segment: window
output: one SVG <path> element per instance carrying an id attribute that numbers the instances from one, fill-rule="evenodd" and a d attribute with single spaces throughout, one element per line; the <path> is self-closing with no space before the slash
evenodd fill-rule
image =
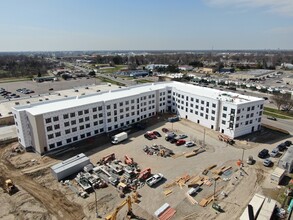
<path id="1" fill-rule="evenodd" d="M 80 135 L 81 139 L 85 138 L 85 134 L 82 134 Z"/>
<path id="2" fill-rule="evenodd" d="M 87 108 L 85 111 L 84 109 L 84 114 L 88 114 L 89 112 L 89 110 Z"/>
<path id="3" fill-rule="evenodd" d="M 247 107 L 247 111 L 250 111 L 250 107 Z"/>
<path id="4" fill-rule="evenodd" d="M 212 105 L 213 108 L 216 108 L 216 104 L 214 102 Z"/>
<path id="5" fill-rule="evenodd" d="M 120 119 L 123 119 L 125 117 L 122 115 L 120 115 Z"/>
<path id="6" fill-rule="evenodd" d="M 235 115 L 233 114 L 235 114 L 235 109 L 231 109 L 231 114 Z"/>
<path id="7" fill-rule="evenodd" d="M 68 119 L 69 117 L 69 115 L 68 114 L 64 114 L 63 117 L 64 119 Z"/>
<path id="8" fill-rule="evenodd" d="M 107 123 L 111 123 L 111 118 L 109 118 L 108 120 L 107 118 Z"/>
<path id="9" fill-rule="evenodd" d="M 100 111 L 102 111 L 102 106 L 99 106 L 98 109 Z"/>
<path id="10" fill-rule="evenodd" d="M 47 130 L 48 132 L 53 130 L 52 126 L 47 126 Z"/>
<path id="11" fill-rule="evenodd" d="M 103 124 L 103 120 L 99 120 L 99 124 Z"/>
<path id="12" fill-rule="evenodd" d="M 53 119 L 54 123 L 55 122 L 59 120 L 59 117 L 58 116 L 54 116 Z"/>
<path id="13" fill-rule="evenodd" d="M 222 120 L 222 124 L 225 125 L 226 123 L 226 121 L 224 120 Z"/>
<path id="14" fill-rule="evenodd" d="M 82 118 L 81 118 L 79 119 L 79 123 L 81 123 L 85 120 Z"/>
<path id="15" fill-rule="evenodd" d="M 70 129 L 66 129 L 65 132 L 65 134 L 69 134 L 70 133 Z"/>
<path id="16" fill-rule="evenodd" d="M 84 129 L 84 125 L 81 125 L 80 128 L 80 130 L 83 130 Z"/>
<path id="17" fill-rule="evenodd" d="M 227 115 L 224 113 L 222 115 L 223 118 L 226 118 Z"/>
<path id="18" fill-rule="evenodd" d="M 200 113 L 200 116 L 203 117 L 203 113 Z"/>
<path id="19" fill-rule="evenodd" d="M 99 115 L 99 118 L 102 118 L 103 116 L 103 114 L 101 112 Z"/>
<path id="20" fill-rule="evenodd" d="M 202 99 L 201 104 L 204 104 L 204 101 Z"/>
<path id="21" fill-rule="evenodd" d="M 235 126 L 237 129 L 239 126 L 238 122 Z"/>
<path id="22" fill-rule="evenodd" d="M 100 133 L 104 132 L 104 129 L 102 127 L 100 130 Z"/>
<path id="23" fill-rule="evenodd" d="M 94 116 L 93 114 L 93 119 L 97 119 L 97 114 L 95 114 Z"/>
<path id="24" fill-rule="evenodd" d="M 200 110 L 203 111 L 204 109 L 204 107 L 201 107 Z"/>
<path id="25" fill-rule="evenodd" d="M 119 105 L 120 107 L 123 106 L 123 102 L 120 102 Z"/>
<path id="26" fill-rule="evenodd" d="M 98 125 L 98 122 L 96 121 L 94 121 L 93 125 L 96 126 Z"/>
<path id="27" fill-rule="evenodd" d="M 89 116 L 87 116 L 86 118 L 85 116 L 85 121 L 89 121 Z"/>
<path id="28" fill-rule="evenodd" d="M 253 105 L 251 108 L 252 112 L 255 108 Z"/>
<path id="29" fill-rule="evenodd" d="M 246 118 L 249 118 L 249 114 L 248 115 L 247 113 Z"/>
<path id="30" fill-rule="evenodd" d="M 263 109 L 263 105 L 264 104 L 260 105 L 260 109 Z"/>
<path id="31" fill-rule="evenodd" d="M 251 121 L 248 123 L 252 124 L 253 120 L 249 120 Z"/>
<path id="32" fill-rule="evenodd" d="M 208 119 L 208 115 L 206 113 L 205 118 L 206 119 Z"/>
<path id="33" fill-rule="evenodd" d="M 76 124 L 76 120 L 72 120 L 71 123 L 71 125 L 75 125 Z"/>
<path id="34" fill-rule="evenodd" d="M 91 132 L 89 132 L 87 133 L 86 134 L 87 137 L 91 136 Z"/>
<path id="35" fill-rule="evenodd" d="M 51 118 L 47 118 L 46 120 L 45 118 L 46 123 L 51 123 L 52 122 Z"/>
<path id="36" fill-rule="evenodd" d="M 64 126 L 67 127 L 69 126 L 69 122 L 64 122 Z"/>
<path id="37" fill-rule="evenodd" d="M 209 107 L 209 102 L 206 102 L 206 106 Z"/>
<path id="38" fill-rule="evenodd" d="M 128 105 L 129 105 L 129 101 L 125 101 L 125 104 Z M 149 97 L 150 99 L 150 96 Z"/>
<path id="39" fill-rule="evenodd" d="M 77 131 L 77 127 L 73 127 L 75 128 L 72 128 L 72 132 L 76 132 Z"/>
<path id="40" fill-rule="evenodd" d="M 245 125 L 248 125 L 248 121 L 247 122 L 246 120 Z"/>
<path id="41" fill-rule="evenodd" d="M 48 139 L 53 139 L 54 137 L 54 135 L 53 134 L 49 134 L 48 137 Z"/>
<path id="42" fill-rule="evenodd" d="M 212 114 L 215 114 L 215 110 L 212 110 Z"/>
<path id="43" fill-rule="evenodd" d="M 253 117 L 255 115 L 252 113 L 251 112 L 250 117 Z"/>
<path id="44" fill-rule="evenodd" d="M 49 145 L 50 150 L 51 149 L 55 148 L 55 144 L 53 143 Z"/>
<path id="45" fill-rule="evenodd" d="M 111 109 L 111 107 L 112 106 L 108 105 L 106 107 L 107 110 Z"/>
<path id="46" fill-rule="evenodd" d="M 113 105 L 115 110 L 116 108 L 117 110 L 117 104 L 116 103 Z"/>
<path id="47" fill-rule="evenodd" d="M 223 108 L 223 111 L 227 111 L 227 107 L 225 105 Z"/>
<path id="48" fill-rule="evenodd" d="M 86 128 L 90 128 L 90 124 L 86 124 L 86 126 L 85 124 Z"/>
<path id="49" fill-rule="evenodd" d="M 57 124 L 55 125 L 54 126 L 55 131 L 56 130 L 60 128 L 60 126 L 61 125 Z"/>
<path id="50" fill-rule="evenodd" d="M 199 99 L 196 99 L 196 103 L 199 103 Z"/>
<path id="51" fill-rule="evenodd" d="M 97 134 L 99 133 L 99 130 L 95 130 L 94 133 Z"/>
<path id="52" fill-rule="evenodd" d="M 209 109 L 207 107 L 206 112 L 207 113 L 209 113 Z"/>
<path id="53" fill-rule="evenodd" d="M 61 146 L 62 145 L 62 141 L 60 141 L 56 143 L 58 145 L 56 146 Z"/>
<path id="54" fill-rule="evenodd" d="M 242 111 L 240 109 L 237 109 L 237 114 L 238 114 Z"/>
<path id="55" fill-rule="evenodd" d="M 70 117 L 75 117 L 75 113 L 73 112 L 74 113 L 70 113 Z"/>
<path id="56" fill-rule="evenodd" d="M 71 141 L 72 143 L 71 138 L 70 138 L 66 139 L 67 144 L 68 143 L 71 143 Z"/>
<path id="57" fill-rule="evenodd" d="M 215 117 L 212 116 L 211 119 L 213 122 L 215 119 Z"/>
<path id="58" fill-rule="evenodd" d="M 260 111 L 259 114 L 260 117 L 262 115 L 262 111 Z"/>
<path id="59" fill-rule="evenodd" d="M 108 131 L 111 131 L 112 129 L 111 125 L 109 128 L 108 126 Z"/>
<path id="60" fill-rule="evenodd" d="M 61 136 L 61 132 L 56 132 L 55 135 L 55 137 L 60 137 Z"/>
<path id="61" fill-rule="evenodd" d="M 80 116 L 84 114 L 83 113 L 82 111 L 78 111 L 78 115 Z"/>
<path id="62" fill-rule="evenodd" d="M 97 110 L 97 108 L 95 107 L 91 109 L 93 110 L 91 111 L 96 112 Z"/>
<path id="63" fill-rule="evenodd" d="M 77 141 L 78 139 L 78 137 L 76 135 L 74 138 L 73 136 L 73 141 Z"/>
<path id="64" fill-rule="evenodd" d="M 120 109 L 120 113 L 123 113 L 124 110 L 122 109 Z"/>

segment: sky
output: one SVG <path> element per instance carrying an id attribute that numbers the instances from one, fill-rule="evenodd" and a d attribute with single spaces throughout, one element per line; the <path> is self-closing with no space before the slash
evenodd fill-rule
<path id="1" fill-rule="evenodd" d="M 2 0 L 0 10 L 0 51 L 47 51 L 80 50 L 212 50 L 286 49 L 293 49 L 293 0 Z"/>

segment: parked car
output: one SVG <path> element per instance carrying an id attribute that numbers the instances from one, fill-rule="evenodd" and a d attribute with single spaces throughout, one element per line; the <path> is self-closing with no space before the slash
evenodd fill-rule
<path id="1" fill-rule="evenodd" d="M 165 134 L 166 133 L 170 131 L 166 128 L 162 128 L 162 130 Z"/>
<path id="2" fill-rule="evenodd" d="M 278 148 L 274 148 L 270 154 L 271 157 L 276 157 L 279 153 L 279 149 Z"/>
<path id="3" fill-rule="evenodd" d="M 172 143 L 172 144 L 177 142 L 178 140 L 176 138 L 173 138 L 169 139 L 169 142 Z"/>
<path id="4" fill-rule="evenodd" d="M 291 141 L 288 140 L 284 142 L 287 147 L 290 147 L 288 146 L 292 145 L 292 141 Z"/>
<path id="5" fill-rule="evenodd" d="M 277 146 L 277 147 L 279 150 L 280 151 L 284 151 L 287 147 L 285 143 L 282 143 Z"/>
<path id="6" fill-rule="evenodd" d="M 191 147 L 196 145 L 195 144 L 193 141 L 189 141 L 185 143 L 186 148 L 187 147 Z"/>
<path id="7" fill-rule="evenodd" d="M 276 121 L 278 120 L 274 117 L 267 117 L 267 119 Z"/>
<path id="8" fill-rule="evenodd" d="M 263 159 L 264 158 L 268 157 L 269 155 L 269 151 L 266 149 L 264 149 L 260 151 L 258 155 L 258 157 Z"/>
<path id="9" fill-rule="evenodd" d="M 53 91 L 54 89 L 53 88 L 49 88 L 49 91 Z"/>
<path id="10" fill-rule="evenodd" d="M 263 165 L 267 167 L 269 167 L 273 164 L 271 160 L 270 159 L 266 159 L 263 161 Z"/>
<path id="11" fill-rule="evenodd" d="M 178 146 L 185 144 L 187 142 L 183 139 L 179 139 L 176 143 L 177 147 Z"/>
<path id="12" fill-rule="evenodd" d="M 171 133 L 167 133 L 165 136 L 165 140 L 168 141 L 175 138 L 177 135 L 173 132 L 169 132 Z"/>
<path id="13" fill-rule="evenodd" d="M 153 140 L 153 139 L 149 134 L 146 133 L 145 132 L 144 137 L 149 140 Z"/>
<path id="14" fill-rule="evenodd" d="M 250 155 L 247 159 L 247 161 L 246 161 L 248 165 L 252 165 L 254 162 L 253 156 Z"/>
<path id="15" fill-rule="evenodd" d="M 177 136 L 181 139 L 183 139 L 188 137 L 188 136 L 184 134 L 181 134 Z"/>
<path id="16" fill-rule="evenodd" d="M 154 133 L 157 137 L 161 137 L 161 134 L 159 132 L 155 131 L 153 131 L 153 135 Z"/>
<path id="17" fill-rule="evenodd" d="M 146 180 L 146 184 L 149 186 L 153 186 L 159 182 L 163 179 L 163 175 L 161 173 L 157 173 L 159 174 L 156 174 Z"/>

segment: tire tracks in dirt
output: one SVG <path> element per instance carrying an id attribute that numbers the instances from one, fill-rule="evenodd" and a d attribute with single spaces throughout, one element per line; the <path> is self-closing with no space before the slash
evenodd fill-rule
<path id="1" fill-rule="evenodd" d="M 86 217 L 81 206 L 68 200 L 62 193 L 54 190 L 51 190 L 43 186 L 36 182 L 28 176 L 21 173 L 21 171 L 17 169 L 7 160 L 5 155 L 6 151 L 6 148 L 0 148 L 0 155 L 1 159 L 0 164 L 0 172 L 4 178 L 8 178 L 12 179 L 15 184 L 19 186 L 26 191 L 38 201 L 47 209 L 49 213 L 53 215 L 58 219 L 82 219 Z"/>

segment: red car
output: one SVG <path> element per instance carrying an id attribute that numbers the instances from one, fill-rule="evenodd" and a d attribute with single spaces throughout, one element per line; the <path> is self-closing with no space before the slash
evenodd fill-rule
<path id="1" fill-rule="evenodd" d="M 166 128 L 162 128 L 162 130 L 165 134 L 166 133 L 170 131 Z"/>
<path id="2" fill-rule="evenodd" d="M 176 143 L 177 147 L 178 146 L 182 145 L 186 143 L 186 141 L 182 139 L 179 139 Z"/>

